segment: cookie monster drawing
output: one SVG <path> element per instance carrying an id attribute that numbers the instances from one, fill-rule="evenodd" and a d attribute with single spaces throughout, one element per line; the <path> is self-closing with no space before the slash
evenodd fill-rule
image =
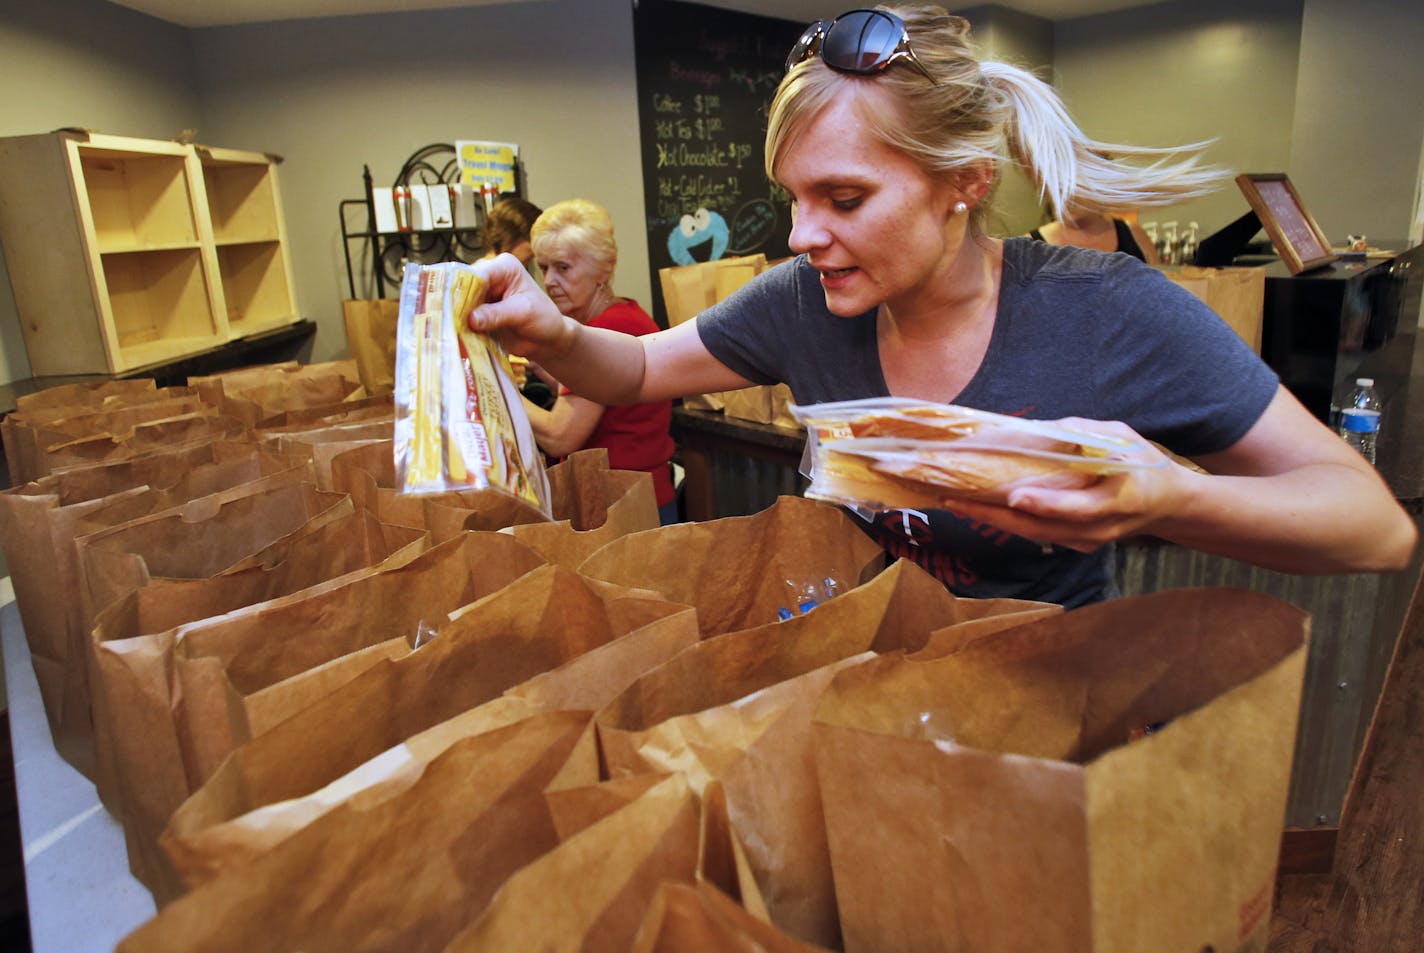
<path id="1" fill-rule="evenodd" d="M 668 250 L 675 265 L 692 265 L 699 261 L 693 255 L 691 250 L 711 241 L 710 255 L 703 260 L 712 261 L 720 259 L 726 251 L 729 240 L 729 231 L 726 221 L 719 213 L 700 208 L 695 213 L 682 215 L 679 225 L 668 236 Z"/>

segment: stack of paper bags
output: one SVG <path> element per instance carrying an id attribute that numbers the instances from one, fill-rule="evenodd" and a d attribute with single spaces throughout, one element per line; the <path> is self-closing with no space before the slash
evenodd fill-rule
<path id="1" fill-rule="evenodd" d="M 727 297 L 770 266 L 762 253 L 751 256 L 724 258 L 715 261 L 660 269 L 659 276 L 670 327 L 692 319 L 704 310 Z M 683 406 L 690 409 L 721 410 L 728 416 L 795 429 L 800 428 L 787 409 L 792 397 L 786 385 L 752 387 L 736 391 L 684 397 Z"/>

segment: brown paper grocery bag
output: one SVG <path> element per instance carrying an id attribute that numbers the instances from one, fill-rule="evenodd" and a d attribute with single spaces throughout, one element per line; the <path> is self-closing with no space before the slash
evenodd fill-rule
<path id="1" fill-rule="evenodd" d="M 731 294 L 766 268 L 767 263 L 763 253 L 749 256 L 735 256 L 704 263 L 659 269 L 659 278 L 669 327 L 694 319 L 704 310 Z M 720 393 L 685 396 L 683 406 L 690 409 L 722 410 L 725 396 Z"/>
<path id="2" fill-rule="evenodd" d="M 1236 267 L 1208 268 L 1193 266 L 1169 266 L 1161 269 L 1168 279 L 1189 291 L 1204 302 L 1230 326 L 1259 354 L 1261 350 L 1265 288 L 1265 269 L 1260 267 Z"/>
<path id="3" fill-rule="evenodd" d="M 334 489 L 331 473 L 331 461 L 347 450 L 392 440 L 394 416 L 384 416 L 376 419 L 359 419 L 339 424 L 324 424 L 309 428 L 260 433 L 264 443 L 281 452 L 300 454 L 310 457 L 314 462 L 317 486 L 323 489 Z"/>
<path id="4" fill-rule="evenodd" d="M 298 719 L 276 726 L 238 748 L 173 816 L 162 841 L 189 886 L 292 833 L 286 817 L 301 825 L 334 802 L 330 791 L 293 810 L 264 811 L 260 823 L 238 823 L 241 816 L 279 802 L 303 798 L 422 732 L 432 732 L 416 746 L 423 752 L 438 751 L 441 738 L 452 741 L 468 731 L 457 723 L 462 712 L 488 702 L 507 689 L 519 699 L 522 711 L 600 708 L 633 680 L 699 639 L 694 612 L 643 592 L 584 580 L 566 568 L 549 566 L 534 571 L 452 615 L 430 642 L 408 657 L 374 667 L 305 708 Z M 340 790 L 357 790 L 358 782 L 349 778 Z M 404 760 L 418 757 L 407 749 Z"/>
<path id="5" fill-rule="evenodd" d="M 16 486 L 43 476 L 36 463 L 36 449 L 31 436 L 31 425 L 69 414 L 76 409 L 102 407 L 110 399 L 138 402 L 156 398 L 156 382 L 152 378 L 98 383 L 62 385 L 17 397 L 12 411 L 0 417 L 0 439 L 3 443 L 10 485 Z"/>
<path id="6" fill-rule="evenodd" d="M 93 741 L 89 708 L 83 632 L 83 612 L 78 594 L 79 576 L 73 546 L 77 528 L 89 511 L 104 507 L 123 495 L 143 495 L 146 491 L 140 487 L 109 496 L 63 504 L 58 493 L 42 492 L 42 483 L 31 483 L 0 495 L 0 534 L 41 697 L 54 745 L 61 756 L 87 777 L 95 776 Z"/>
<path id="7" fill-rule="evenodd" d="M 813 946 L 794 939 L 750 913 L 713 885 L 700 881 L 694 885 L 666 881 L 661 885 L 630 949 L 630 953 L 683 953 L 695 950 L 713 950 L 731 953 L 825 953 L 825 948 Z"/>
<path id="8" fill-rule="evenodd" d="M 834 894 L 821 826 L 821 815 L 807 735 L 816 700 L 838 668 L 874 657 L 866 654 L 839 660 L 756 692 L 740 695 L 717 707 L 669 719 L 640 731 L 623 721 L 602 722 L 597 727 L 608 773 L 615 777 L 646 770 L 679 771 L 700 792 L 713 779 L 719 779 L 726 792 L 730 834 L 743 849 L 759 895 L 773 922 L 795 936 L 834 946 L 838 940 Z"/>
<path id="9" fill-rule="evenodd" d="M 427 764 L 417 779 L 398 795 L 368 805 L 355 801 L 342 805 L 277 847 L 171 904 L 118 945 L 121 953 L 282 949 L 337 953 L 439 950 L 487 907 L 510 875 L 529 868 L 558 843 L 543 794 L 583 735 L 588 720 L 585 712 L 544 713 L 457 743 Z M 549 896 L 548 902 L 559 905 L 565 897 Z M 516 942 L 503 949 L 528 948 Z"/>
<path id="10" fill-rule="evenodd" d="M 794 430 L 804 429 L 788 409 L 793 402 L 790 388 L 784 384 L 771 385 L 760 385 L 722 393 L 724 412 L 727 416 Z"/>
<path id="11" fill-rule="evenodd" d="M 473 533 L 432 549 L 404 565 L 384 571 L 357 572 L 275 600 L 184 625 L 163 633 L 94 644 L 91 672 L 96 744 L 109 745 L 117 782 L 112 812 L 124 824 L 132 872 L 162 900 L 178 893 L 179 883 L 157 848 L 157 839 L 173 812 L 248 735 L 246 697 L 363 649 L 399 638 L 414 646 L 424 628 L 439 624 L 450 611 L 496 591 L 542 563 L 536 553 L 506 535 Z"/>
<path id="12" fill-rule="evenodd" d="M 172 447 L 162 447 L 113 461 L 69 467 L 49 476 L 55 483 L 40 483 L 62 487 L 62 495 L 70 499 L 95 499 L 122 490 L 144 487 L 157 491 L 177 492 L 174 503 L 230 487 L 297 466 L 306 466 L 306 459 L 276 453 L 245 437 L 181 443 Z"/>
<path id="13" fill-rule="evenodd" d="M 80 576 L 79 594 L 86 631 L 103 608 L 156 577 L 202 578 L 216 574 L 292 534 L 310 532 L 355 510 L 346 496 L 318 491 L 312 484 L 287 482 L 280 476 L 256 481 L 88 534 L 77 541 Z"/>
<path id="14" fill-rule="evenodd" d="M 777 620 L 780 608 L 795 611 L 805 586 L 814 588 L 818 599 L 825 598 L 826 581 L 841 592 L 856 585 L 864 572 L 880 567 L 884 552 L 851 522 L 851 518 L 836 508 L 800 498 L 786 496 L 756 515 L 673 525 L 622 537 L 600 548 L 578 568 L 582 575 L 654 589 L 673 601 L 695 606 L 704 636 L 739 630 Z"/>
<path id="15" fill-rule="evenodd" d="M 385 523 L 430 530 L 435 542 L 442 542 L 469 530 L 493 531 L 520 524 L 548 522 L 548 518 L 534 506 L 507 494 L 492 490 L 471 490 L 434 494 L 407 494 L 398 490 L 392 441 L 388 439 L 345 449 L 330 459 L 331 485 L 335 491 L 350 494 L 356 505 L 369 510 Z"/>
<path id="16" fill-rule="evenodd" d="M 672 775 L 666 774 L 646 774 L 607 781 L 594 780 L 590 784 L 547 791 L 545 797 L 556 833 L 561 842 L 569 839 L 601 820 L 634 802 Z"/>
<path id="17" fill-rule="evenodd" d="M 353 802 L 368 806 L 403 794 L 433 760 L 462 740 L 508 726 L 545 711 L 578 709 L 543 709 L 511 696 L 503 696 L 390 746 L 341 775 L 310 768 L 301 757 L 306 750 L 321 752 L 321 744 L 302 745 L 286 722 L 238 747 L 206 783 L 175 811 L 158 842 L 187 890 L 194 890 L 268 853 L 342 804 Z M 575 771 L 577 785 L 598 781 L 596 748 L 583 741 L 580 753 L 569 756 L 582 762 Z M 315 734 L 339 737 L 337 728 L 322 720 L 314 705 L 309 721 Z"/>
<path id="18" fill-rule="evenodd" d="M 342 304 L 349 353 L 356 362 L 363 386 L 371 394 L 387 394 L 393 391 L 399 299 L 346 300 Z"/>
<path id="19" fill-rule="evenodd" d="M 303 462 L 263 451 L 254 444 L 214 442 L 112 463 L 63 470 L 0 494 L 0 534 L 52 736 L 59 753 L 86 777 L 95 778 L 94 751 L 89 709 L 87 661 L 88 622 L 79 594 L 83 591 L 75 542 L 90 532 L 245 483 L 281 475 L 297 483 L 307 475 Z"/>
<path id="20" fill-rule="evenodd" d="M 188 415 L 210 415 L 214 413 L 191 389 L 183 389 L 183 396 L 161 397 L 157 391 L 153 400 L 135 404 L 123 402 L 98 408 L 59 408 L 21 420 L 16 426 L 16 435 L 27 479 L 35 479 L 53 469 L 55 465 L 50 459 L 51 448 L 85 438 L 100 436 L 119 436 L 130 434 L 136 426 Z"/>
<path id="21" fill-rule="evenodd" d="M 75 647 L 76 664 L 71 675 L 81 682 L 86 713 L 91 709 L 90 686 L 93 640 L 108 641 L 162 632 L 184 623 L 221 614 L 311 587 L 321 582 L 370 567 L 392 568 L 410 560 L 426 549 L 427 537 L 417 531 L 379 525 L 369 514 L 354 512 L 345 498 L 336 497 L 335 504 L 301 526 L 214 575 L 198 579 L 152 578 L 145 556 L 121 550 L 107 553 L 99 560 L 106 570 L 105 583 L 112 593 L 127 591 L 82 628 Z M 103 739 L 92 743 L 95 761 L 93 777 L 102 801 L 113 810 L 113 780 L 112 745 Z M 89 556 L 86 543 L 93 536 L 77 536 L 75 542 Z M 192 566 L 201 572 L 203 559 L 193 558 Z M 108 517 L 110 510 L 100 510 L 99 517 Z M 97 729 L 90 727 L 90 738 Z"/>
<path id="22" fill-rule="evenodd" d="M 622 953 L 629 948 L 660 884 L 667 880 L 691 883 L 695 877 L 698 822 L 697 800 L 684 779 L 674 774 L 648 790 L 642 796 L 566 840 L 511 876 L 479 918 L 450 941 L 448 951 L 523 950 Z"/>
<path id="23" fill-rule="evenodd" d="M 22 414 L 43 408 L 81 406 L 100 406 L 111 398 L 145 398 L 151 395 L 158 389 L 154 378 L 135 378 L 129 379 L 71 383 L 49 387 L 31 394 L 19 396 L 16 400 L 16 411 Z"/>
<path id="24" fill-rule="evenodd" d="M 337 403 L 289 409 L 265 419 L 254 428 L 254 434 L 259 440 L 278 432 L 289 432 L 380 419 L 394 414 L 394 404 L 391 394 L 348 399 Z"/>
<path id="25" fill-rule="evenodd" d="M 837 675 L 816 713 L 815 752 L 846 951 L 897 950 L 1054 951 L 1264 950 L 1291 767 L 1308 629 L 1307 614 L 1275 598 L 1244 590 L 1197 588 L 1115 600 L 1028 623 L 969 643 L 956 653 L 926 662 L 886 657 Z"/>
<path id="26" fill-rule="evenodd" d="M 745 908 L 766 922 L 767 914 L 727 816 L 726 801 L 719 781 L 712 780 L 703 787 L 699 807 L 699 828 L 696 873 L 697 882 L 713 884 L 721 891 L 738 898 Z M 642 773 L 578 787 L 549 791 L 546 796 L 560 840 L 565 840 L 632 802 L 672 775 L 668 773 Z"/>
<path id="27" fill-rule="evenodd" d="M 953 626 L 1005 608 L 1019 620 L 1037 616 L 1015 612 L 1023 603 L 958 599 L 915 564 L 902 560 L 867 583 L 792 619 L 707 639 L 642 678 L 595 717 L 607 772 L 614 777 L 645 771 L 682 771 L 699 793 L 711 779 L 721 780 L 734 833 L 740 840 L 772 922 L 798 938 L 834 948 L 840 943 L 810 738 L 811 722 L 817 699 L 838 668 L 871 657 L 865 653 L 918 651 L 933 637 L 947 641 Z"/>
<path id="28" fill-rule="evenodd" d="M 348 511 L 311 530 L 284 538 L 215 575 L 197 579 L 155 578 L 112 603 L 97 616 L 93 628 L 93 639 L 105 642 L 164 632 L 175 627 L 295 593 L 353 572 L 376 567 L 388 569 L 403 565 L 427 550 L 428 535 L 419 531 L 380 524 L 368 511 Z"/>
<path id="29" fill-rule="evenodd" d="M 187 444 L 240 438 L 248 429 L 242 422 L 229 417 L 207 413 L 192 413 L 136 425 L 128 432 L 120 434 L 98 434 L 51 445 L 43 450 L 40 471 L 46 473 L 64 467 L 94 464 L 120 460 L 159 450 L 174 449 Z"/>
<path id="30" fill-rule="evenodd" d="M 52 422 L 84 415 L 147 405 L 174 406 L 174 402 L 195 396 L 195 389 L 178 387 L 157 389 L 152 379 L 135 382 L 113 382 L 117 383 L 137 383 L 143 386 L 111 390 L 105 386 L 88 392 L 74 390 L 73 385 L 53 388 L 17 398 L 15 410 L 0 419 L 0 426 L 11 476 L 11 486 L 41 477 L 45 471 L 39 464 L 41 447 L 56 442 L 55 438 L 44 439 L 37 434 Z M 102 432 L 105 428 L 82 430 L 82 435 Z M 66 427 L 62 429 L 71 436 L 78 434 Z M 168 412 L 155 417 L 172 416 Z"/>
<path id="31" fill-rule="evenodd" d="M 243 396 L 276 383 L 284 383 L 308 377 L 324 378 L 334 376 L 343 378 L 354 383 L 359 383 L 359 371 L 353 359 L 338 360 L 303 364 L 293 360 L 254 365 L 220 371 L 207 375 L 192 375 L 187 378 L 187 385 L 197 387 L 215 406 L 223 395 Z"/>
<path id="32" fill-rule="evenodd" d="M 714 261 L 684 266 L 671 266 L 659 270 L 659 278 L 670 327 L 693 319 L 704 310 L 730 294 L 766 268 L 766 260 L 763 254 L 726 257 Z"/>
<path id="33" fill-rule="evenodd" d="M 580 450 L 549 469 L 552 521 L 523 501 L 492 490 L 432 494 L 379 504 L 381 509 L 404 509 L 419 501 L 423 506 L 423 524 L 437 540 L 470 529 L 504 529 L 542 554 L 551 563 L 577 568 L 589 554 L 616 538 L 660 525 L 651 477 L 640 471 L 609 470 L 606 449 Z M 366 490 L 354 495 L 366 499 Z"/>
<path id="34" fill-rule="evenodd" d="M 233 705 L 234 696 L 252 696 L 366 648 L 397 638 L 418 649 L 425 641 L 461 628 L 446 620 L 449 613 L 462 606 L 506 591 L 511 584 L 542 565 L 538 555 L 503 535 L 483 533 L 453 541 L 449 551 L 430 551 L 398 566 L 347 575 L 293 595 L 181 627 L 175 634 L 174 674 L 184 702 L 175 715 L 192 786 L 201 785 L 236 746 L 253 735 L 249 716 Z M 427 692 L 438 692 L 439 661 L 448 653 L 432 643 L 432 669 L 422 683 Z M 312 618 L 322 620 L 320 630 L 304 631 Z M 288 639 L 272 639 L 273 631 L 288 633 Z M 369 613 L 355 617 L 363 601 Z M 226 699 L 216 686 L 228 689 Z M 427 698 L 427 707 L 441 703 Z"/>
<path id="35" fill-rule="evenodd" d="M 213 413 L 214 409 L 205 404 L 196 391 L 190 388 L 180 388 L 176 394 L 170 391 L 156 392 L 154 399 L 140 403 L 124 403 L 96 408 L 68 408 L 69 412 L 43 416 L 31 425 L 37 445 L 42 448 L 51 444 L 79 437 L 101 434 L 119 434 L 127 432 L 139 424 L 195 413 Z"/>
<path id="36" fill-rule="evenodd" d="M 552 509 L 557 522 L 516 524 L 511 531 L 514 536 L 541 553 L 551 563 L 576 568 L 597 549 L 618 537 L 659 527 L 658 510 L 651 477 L 647 473 L 609 469 L 606 448 L 576 452 L 548 470 Z"/>
<path id="37" fill-rule="evenodd" d="M 336 404 L 343 401 L 356 400 L 369 396 L 361 386 L 355 361 L 346 360 L 303 365 L 292 363 L 259 366 L 188 378 L 188 384 L 198 389 L 206 401 L 226 415 L 242 420 L 249 427 L 256 427 L 266 420 L 295 409 Z"/>

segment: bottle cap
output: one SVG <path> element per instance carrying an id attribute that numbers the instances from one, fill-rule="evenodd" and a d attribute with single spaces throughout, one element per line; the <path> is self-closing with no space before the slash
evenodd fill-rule
<path id="1" fill-rule="evenodd" d="M 1362 378 L 1364 377 L 1356 379 L 1356 384 L 1363 387 L 1372 387 L 1375 381 L 1371 378 Z"/>

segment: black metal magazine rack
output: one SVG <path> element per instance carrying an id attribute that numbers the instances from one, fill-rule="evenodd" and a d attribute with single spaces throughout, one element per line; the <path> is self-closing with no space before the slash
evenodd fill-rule
<path id="1" fill-rule="evenodd" d="M 471 261 L 483 256 L 483 205 L 475 203 L 476 219 L 472 222 L 455 221 L 448 227 L 389 231 L 378 230 L 372 176 L 368 167 L 363 167 L 363 198 L 340 200 L 339 215 L 349 292 L 352 299 L 360 297 L 382 298 L 399 288 L 403 269 L 406 262 L 429 263 L 454 260 Z M 406 159 L 392 186 L 454 184 L 460 181 L 459 161 L 453 143 L 434 143 L 418 150 Z M 516 195 L 523 192 L 522 167 L 515 166 Z M 364 285 L 369 279 L 369 294 L 358 296 L 357 279 L 358 272 Z"/>

